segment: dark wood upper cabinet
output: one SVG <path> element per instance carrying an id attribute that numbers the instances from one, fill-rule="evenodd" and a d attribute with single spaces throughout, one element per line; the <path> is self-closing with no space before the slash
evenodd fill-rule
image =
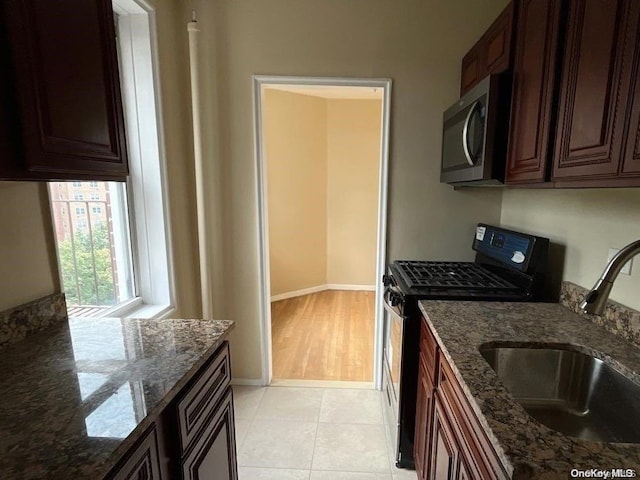
<path id="1" fill-rule="evenodd" d="M 508 70 L 511 65 L 511 58 L 513 30 L 514 8 L 512 1 L 497 18 L 485 33 L 464 57 L 462 61 L 461 72 L 461 83 L 460 94 L 463 95 L 489 74 L 497 74 Z"/>
<path id="2" fill-rule="evenodd" d="M 561 0 L 524 0 L 519 6 L 513 75 L 511 118 L 506 174 L 506 182 L 510 184 L 519 183 L 534 183 L 547 181 L 549 174 L 550 147 L 555 107 L 553 100 L 558 58 L 559 36 L 561 25 Z"/>
<path id="3" fill-rule="evenodd" d="M 495 74 L 503 72 L 509 69 L 511 65 L 511 54 L 513 30 L 514 10 L 514 5 L 512 1 L 489 28 L 484 35 L 485 50 L 485 62 L 487 74 Z"/>
<path id="4" fill-rule="evenodd" d="M 640 28 L 636 28 L 635 37 L 632 41 L 636 48 L 634 54 L 633 68 L 631 77 L 633 82 L 632 87 L 632 92 L 629 101 L 631 108 L 628 128 L 625 135 L 626 143 L 626 147 L 624 151 L 621 175 L 623 177 L 627 175 L 640 175 L 640 46 Z M 636 19 L 636 24 L 640 23 L 640 6 L 637 2 L 633 2 L 631 16 Z"/>
<path id="5" fill-rule="evenodd" d="M 482 56 L 484 43 L 479 40 L 463 58 L 461 72 L 461 84 L 460 95 L 462 96 L 480 81 L 486 74 L 486 67 L 483 63 Z"/>
<path id="6" fill-rule="evenodd" d="M 9 172 L 8 176 L 30 178 L 61 178 L 124 179 L 128 172 L 123 111 L 118 70 L 114 18 L 110 0 L 4 0 L 2 8 L 2 21 L 8 41 L 13 88 L 17 103 L 17 119 L 21 133 L 20 158 L 2 158 L 3 170 Z"/>
<path id="7" fill-rule="evenodd" d="M 557 131 L 555 140 L 553 180 L 575 178 L 614 177 L 618 175 L 623 148 L 626 117 L 635 52 L 639 47 L 637 43 L 638 17 L 637 0 L 572 0 L 569 5 L 567 24 L 568 26 L 561 81 Z"/>

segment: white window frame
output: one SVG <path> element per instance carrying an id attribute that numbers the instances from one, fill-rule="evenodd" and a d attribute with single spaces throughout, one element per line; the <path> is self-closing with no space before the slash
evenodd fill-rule
<path id="1" fill-rule="evenodd" d="M 118 16 L 117 29 L 120 71 L 127 137 L 130 175 L 127 180 L 129 215 L 131 223 L 131 242 L 136 288 L 136 298 L 107 311 L 104 316 L 115 316 L 145 318 L 166 318 L 175 311 L 175 285 L 170 232 L 168 193 L 166 182 L 166 162 L 160 93 L 155 8 L 144 0 L 113 0 L 114 11 Z"/>

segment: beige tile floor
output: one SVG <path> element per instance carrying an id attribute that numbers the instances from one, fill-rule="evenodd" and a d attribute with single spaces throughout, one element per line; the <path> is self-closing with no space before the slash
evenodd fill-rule
<path id="1" fill-rule="evenodd" d="M 233 386 L 236 426 L 236 439 L 240 480 L 417 480 L 415 472 L 395 468 L 388 443 L 388 435 L 383 420 L 381 392 L 373 390 L 301 387 L 255 387 Z"/>

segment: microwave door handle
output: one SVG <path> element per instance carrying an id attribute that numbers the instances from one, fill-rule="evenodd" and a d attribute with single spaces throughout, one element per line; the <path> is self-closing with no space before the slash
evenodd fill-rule
<path id="1" fill-rule="evenodd" d="M 469 124 L 474 113 L 480 103 L 479 101 L 476 101 L 470 108 L 465 120 L 463 128 L 462 143 L 464 154 L 466 159 L 470 166 L 474 166 L 475 164 L 474 160 L 472 159 L 468 143 Z"/>

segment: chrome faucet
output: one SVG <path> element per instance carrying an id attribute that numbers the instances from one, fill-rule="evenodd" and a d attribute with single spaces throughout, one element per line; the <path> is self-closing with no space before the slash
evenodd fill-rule
<path id="1" fill-rule="evenodd" d="M 622 248 L 611 260 L 605 268 L 603 273 L 590 292 L 586 295 L 585 299 L 580 305 L 581 310 L 585 313 L 602 315 L 614 282 L 624 265 L 634 256 L 640 254 L 640 239 Z"/>

